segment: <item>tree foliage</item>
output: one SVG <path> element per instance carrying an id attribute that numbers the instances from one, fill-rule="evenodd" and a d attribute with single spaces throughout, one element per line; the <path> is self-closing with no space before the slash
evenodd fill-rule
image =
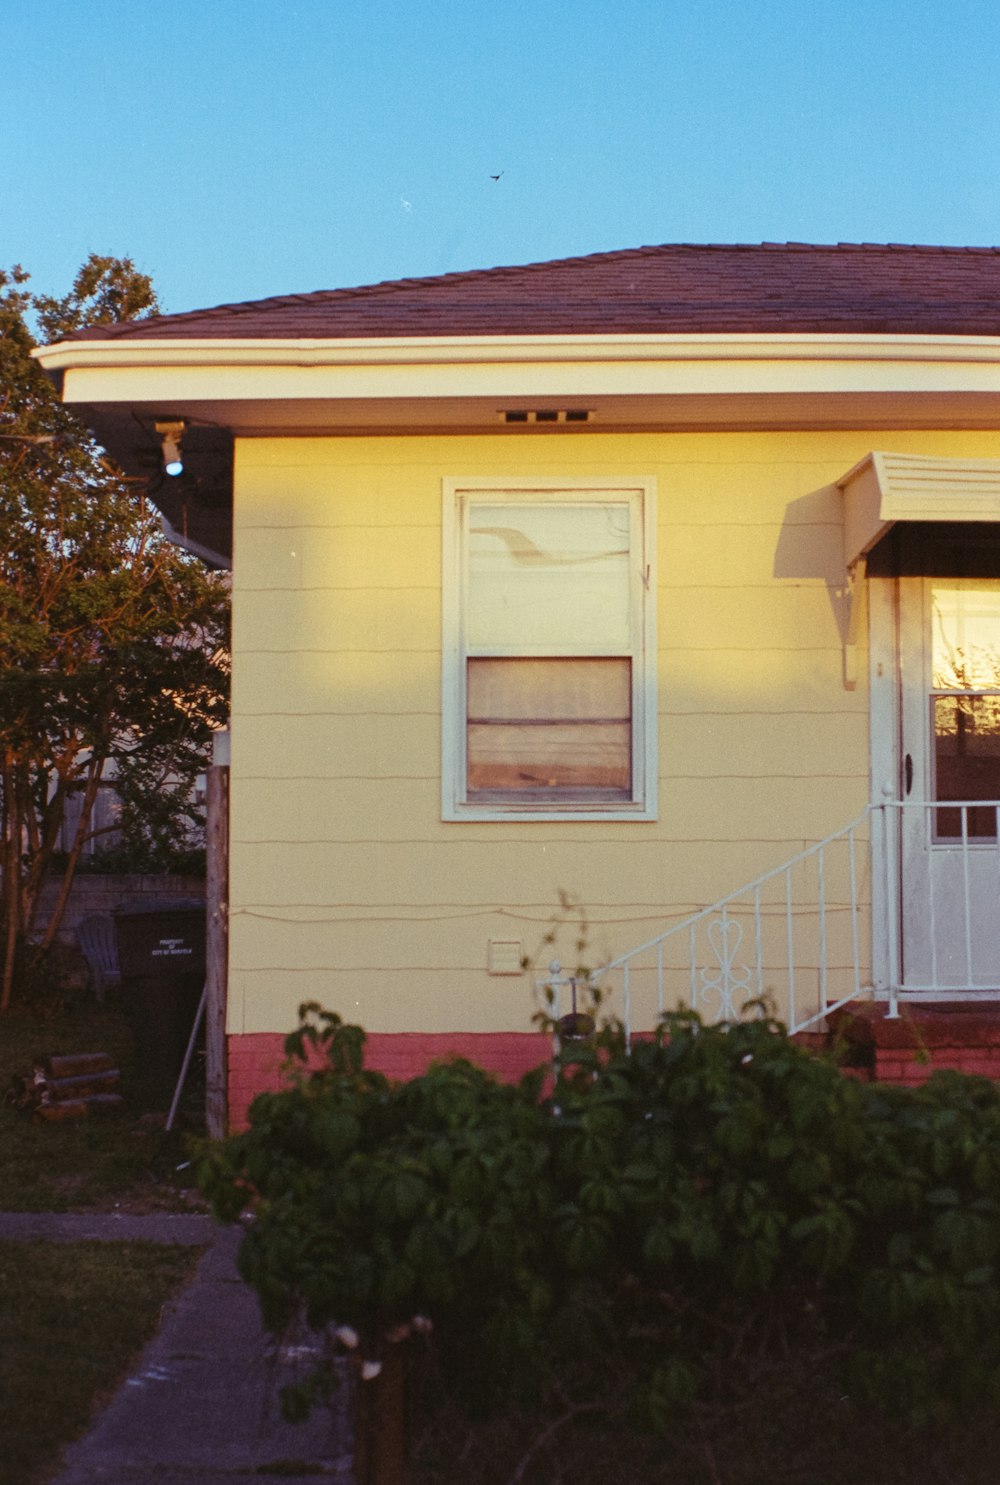
<path id="1" fill-rule="evenodd" d="M 100 782 L 110 764 L 120 774 L 123 791 L 156 800 L 172 782 L 183 788 L 202 764 L 207 740 L 226 715 L 228 602 L 225 583 L 164 541 L 157 513 L 118 472 L 32 359 L 35 321 L 45 339 L 56 339 L 89 325 L 152 313 L 157 307 L 151 282 L 128 261 L 91 256 L 64 299 L 31 295 L 22 269 L 0 272 L 0 920 L 2 927 L 0 1009 L 9 1005 L 16 957 L 29 943 L 52 944 L 91 824 Z M 54 863 L 70 799 L 79 801 L 78 823 L 62 867 L 61 890 L 46 923 L 38 921 L 41 888 Z M 166 828 L 176 830 L 176 811 Z"/>
<path id="2" fill-rule="evenodd" d="M 442 1064 L 404 1085 L 363 1067 L 364 1033 L 309 1005 L 288 1047 L 298 1072 L 288 1090 L 257 1097 L 247 1131 L 206 1153 L 204 1182 L 222 1218 L 253 1210 L 239 1262 L 273 1328 L 302 1317 L 317 1331 L 328 1325 L 371 1372 L 428 1326 L 449 1393 L 475 1413 L 547 1399 L 566 1417 L 616 1414 L 620 1426 L 652 1430 L 678 1447 L 768 1429 L 778 1408 L 799 1427 L 812 1463 L 802 1479 L 833 1479 L 816 1426 L 821 1408 L 835 1408 L 830 1438 L 873 1423 L 880 1438 L 956 1437 L 970 1413 L 1000 1420 L 1000 1090 L 983 1080 L 939 1073 L 920 1091 L 862 1084 L 802 1050 L 771 1020 L 709 1028 L 690 1015 L 671 1016 L 652 1039 L 626 1047 L 619 1029 L 608 1027 L 566 1059 L 546 1097 L 543 1070 L 507 1087 L 464 1060 Z"/>

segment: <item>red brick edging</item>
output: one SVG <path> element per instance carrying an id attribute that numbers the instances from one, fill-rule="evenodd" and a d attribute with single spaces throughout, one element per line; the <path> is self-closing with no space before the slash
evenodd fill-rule
<path id="1" fill-rule="evenodd" d="M 432 1062 L 452 1056 L 465 1057 L 511 1083 L 552 1057 L 552 1041 L 539 1033 L 482 1033 L 456 1032 L 448 1033 L 368 1033 L 365 1051 L 365 1064 L 398 1081 L 422 1075 Z M 259 1092 L 276 1091 L 282 1086 L 281 1071 L 284 1037 L 276 1033 L 236 1035 L 228 1037 L 229 1103 L 230 1130 L 244 1128 L 250 1102 Z"/>
<path id="2" fill-rule="evenodd" d="M 902 1008 L 899 1019 L 889 1020 L 885 1004 L 849 1007 L 831 1017 L 834 1037 L 846 1042 L 851 1054 L 844 1074 L 886 1083 L 919 1086 L 937 1069 L 947 1068 L 1000 1081 L 1000 1010 L 953 1006 Z M 399 1081 L 421 1075 L 432 1062 L 452 1056 L 463 1056 L 510 1082 L 551 1058 L 551 1041 L 539 1033 L 495 1032 L 411 1033 L 368 1033 L 365 1064 Z M 236 1035 L 228 1037 L 230 1129 L 245 1128 L 249 1103 L 260 1092 L 280 1089 L 284 1037 L 278 1033 Z M 818 1050 L 832 1038 L 810 1034 L 800 1040 Z"/>

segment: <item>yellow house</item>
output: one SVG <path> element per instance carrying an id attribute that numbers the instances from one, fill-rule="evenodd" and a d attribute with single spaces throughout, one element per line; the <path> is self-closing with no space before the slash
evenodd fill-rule
<path id="1" fill-rule="evenodd" d="M 228 1024 L 231 1109 L 239 1119 L 252 1092 L 274 1084 L 282 1041 L 302 1000 L 316 999 L 369 1029 L 372 1061 L 401 1076 L 454 1049 L 510 1074 L 544 1055 L 531 1023 L 539 974 L 569 1003 L 578 958 L 603 971 L 610 1007 L 640 1031 L 678 1001 L 726 1018 L 762 995 L 796 1028 L 815 1026 L 838 1003 L 871 1000 L 888 1014 L 1000 995 L 1000 536 L 1000 253 L 997 249 L 795 245 L 669 246 L 244 303 L 92 330 L 37 353 L 127 472 L 145 476 L 178 541 L 233 570 L 234 619 Z M 562 891 L 587 909 L 586 945 L 541 943 Z M 174 478 L 162 470 L 163 449 L 185 466 Z"/>

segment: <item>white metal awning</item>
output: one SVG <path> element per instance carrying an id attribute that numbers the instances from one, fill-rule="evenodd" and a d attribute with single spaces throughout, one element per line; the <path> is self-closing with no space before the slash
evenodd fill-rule
<path id="1" fill-rule="evenodd" d="M 852 571 L 897 521 L 946 522 L 1000 521 L 1000 460 L 973 460 L 871 452 L 837 482 L 844 494 L 844 552 L 847 568 Z"/>

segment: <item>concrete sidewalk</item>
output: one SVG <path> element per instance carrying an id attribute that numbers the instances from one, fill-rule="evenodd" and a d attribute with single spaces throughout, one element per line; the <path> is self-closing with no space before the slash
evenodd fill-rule
<path id="1" fill-rule="evenodd" d="M 221 1231 L 209 1216 L 195 1213 L 189 1214 L 158 1213 L 151 1215 L 137 1215 L 125 1213 L 0 1213 L 0 1241 L 40 1240 L 59 1242 L 98 1241 L 143 1241 L 190 1246 L 211 1244 Z"/>
<path id="2" fill-rule="evenodd" d="M 68 1449 L 51 1485 L 261 1485 L 269 1476 L 288 1485 L 315 1485 L 316 1479 L 351 1480 L 350 1428 L 345 1389 L 335 1397 L 333 1411 L 318 1410 L 305 1425 L 289 1425 L 280 1418 L 278 1390 L 298 1377 L 316 1355 L 313 1342 L 278 1348 L 262 1329 L 255 1295 L 236 1274 L 235 1257 L 242 1233 L 236 1228 L 217 1228 L 205 1217 L 63 1216 L 42 1214 L 0 1214 L 0 1239 L 73 1241 L 83 1239 L 196 1243 L 210 1242 L 193 1281 L 165 1310 L 159 1332 L 142 1353 L 129 1377 L 86 1435 Z"/>

